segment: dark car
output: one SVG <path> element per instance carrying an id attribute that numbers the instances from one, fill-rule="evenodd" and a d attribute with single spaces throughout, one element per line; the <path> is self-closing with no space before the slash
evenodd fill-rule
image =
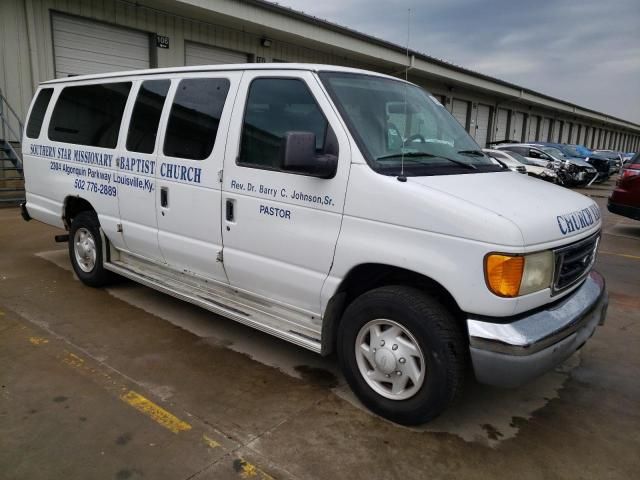
<path id="1" fill-rule="evenodd" d="M 620 171 L 623 161 L 622 155 L 618 152 L 610 150 L 594 150 L 593 152 L 597 155 L 602 156 L 610 160 L 610 169 L 612 173 L 616 173 Z"/>
<path id="2" fill-rule="evenodd" d="M 634 156 L 628 164 L 622 169 L 620 177 L 608 201 L 608 210 L 613 213 L 631 218 L 636 220 L 640 220 L 640 153 Z"/>
<path id="3" fill-rule="evenodd" d="M 610 175 L 610 163 L 608 159 L 593 153 L 592 151 L 581 145 L 574 145 L 555 143 L 539 143 L 537 144 L 551 146 L 561 151 L 565 156 L 565 157 L 581 159 L 592 165 L 598 172 L 599 176 L 598 181 L 604 181 L 608 179 Z"/>
<path id="4" fill-rule="evenodd" d="M 602 165 L 602 170 L 604 170 L 604 161 L 606 160 L 608 163 L 609 171 L 609 175 L 612 174 L 616 164 L 615 161 L 609 158 L 594 151 L 583 145 L 575 144 L 577 145 L 568 145 L 574 148 L 585 158 L 585 160 L 595 165 L 597 163 Z"/>

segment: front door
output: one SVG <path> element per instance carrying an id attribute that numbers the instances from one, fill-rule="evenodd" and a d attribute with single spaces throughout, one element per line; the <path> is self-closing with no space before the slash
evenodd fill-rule
<path id="1" fill-rule="evenodd" d="M 238 99 L 231 122 L 223 174 L 223 217 L 224 265 L 231 285 L 236 288 L 309 313 L 311 318 L 320 312 L 320 295 L 323 283 L 329 273 L 340 228 L 350 161 L 349 142 L 341 122 L 333 110 L 316 77 L 310 72 L 289 71 L 245 71 L 238 94 Z M 281 169 L 281 145 L 286 132 L 310 132 L 315 134 L 317 154 L 336 153 L 339 158 L 336 176 L 328 179 L 286 172 Z"/>
<path id="2" fill-rule="evenodd" d="M 242 72 L 211 72 L 174 79 L 170 96 L 172 102 L 158 153 L 157 183 L 156 202 L 159 247 L 168 266 L 183 273 L 227 283 L 222 261 L 221 210 L 221 197 L 220 178 L 225 150 L 227 131 L 234 100 Z"/>

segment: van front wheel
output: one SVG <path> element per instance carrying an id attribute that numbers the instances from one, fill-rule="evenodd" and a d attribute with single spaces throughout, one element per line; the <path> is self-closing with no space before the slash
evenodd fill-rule
<path id="1" fill-rule="evenodd" d="M 368 292 L 357 298 L 346 310 L 340 324 L 338 354 L 346 378 L 352 389 L 364 405 L 379 415 L 401 424 L 412 425 L 424 423 L 438 416 L 459 394 L 463 386 L 466 367 L 466 353 L 462 332 L 449 311 L 433 297 L 417 289 L 403 286 L 386 286 Z"/>
<path id="2" fill-rule="evenodd" d="M 99 222 L 95 213 L 86 211 L 82 211 L 73 219 L 69 233 L 69 239 L 68 243 L 70 259 L 74 270 L 79 279 L 86 285 L 94 287 L 99 287 L 108 284 L 112 278 L 111 272 L 104 269 L 103 265 L 102 244 L 99 227 Z"/>

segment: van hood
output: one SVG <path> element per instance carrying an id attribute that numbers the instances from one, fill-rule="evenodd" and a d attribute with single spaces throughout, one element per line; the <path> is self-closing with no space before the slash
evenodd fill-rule
<path id="1" fill-rule="evenodd" d="M 569 243 L 577 236 L 583 236 L 588 232 L 596 232 L 601 226 L 601 216 L 599 206 L 589 198 L 554 184 L 512 172 L 485 173 L 431 176 L 425 177 L 409 177 L 408 181 L 426 188 L 435 190 L 491 212 L 515 224 L 521 232 L 525 246 L 553 242 L 564 239 Z"/>

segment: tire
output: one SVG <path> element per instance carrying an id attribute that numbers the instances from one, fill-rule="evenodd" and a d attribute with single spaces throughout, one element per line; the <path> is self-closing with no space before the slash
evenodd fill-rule
<path id="1" fill-rule="evenodd" d="M 338 329 L 338 356 L 344 374 L 351 388 L 362 403 L 375 413 L 394 422 L 405 425 L 416 425 L 424 423 L 438 416 L 460 395 L 468 368 L 468 349 L 462 331 L 452 314 L 432 296 L 416 288 L 401 286 L 385 286 L 368 292 L 354 300 L 345 311 Z M 405 383 L 404 389 L 394 392 L 393 384 L 400 386 Z M 416 374 L 422 364 L 422 376 Z M 418 348 L 414 350 L 407 348 L 411 344 Z M 371 352 L 375 346 L 376 353 Z M 383 337 L 386 343 L 382 345 Z"/>
<path id="2" fill-rule="evenodd" d="M 86 285 L 93 287 L 100 287 L 109 284 L 113 280 L 113 276 L 110 271 L 105 270 L 103 265 L 102 242 L 100 232 L 99 223 L 96 213 L 89 211 L 83 211 L 74 218 L 71 225 L 68 244 L 70 260 L 74 270 L 79 279 Z"/>

